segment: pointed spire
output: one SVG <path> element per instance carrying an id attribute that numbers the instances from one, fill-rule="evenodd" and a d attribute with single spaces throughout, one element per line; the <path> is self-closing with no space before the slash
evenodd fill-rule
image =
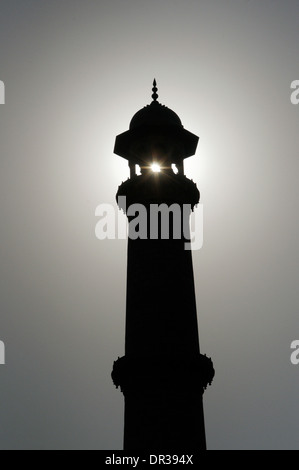
<path id="1" fill-rule="evenodd" d="M 158 91 L 156 79 L 154 79 L 153 84 L 152 92 L 153 90 L 152 98 L 154 102 L 156 102 L 158 98 L 158 96 L 157 91 Z"/>

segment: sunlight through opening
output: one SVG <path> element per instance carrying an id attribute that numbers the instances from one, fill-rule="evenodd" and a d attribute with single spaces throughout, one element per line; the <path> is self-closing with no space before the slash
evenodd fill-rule
<path id="1" fill-rule="evenodd" d="M 161 171 L 160 166 L 159 164 L 155 163 L 154 162 L 151 166 L 152 171 L 156 173 Z"/>
<path id="2" fill-rule="evenodd" d="M 171 165 L 171 166 L 174 173 L 177 174 L 178 174 L 178 170 L 176 165 L 174 164 Z"/>

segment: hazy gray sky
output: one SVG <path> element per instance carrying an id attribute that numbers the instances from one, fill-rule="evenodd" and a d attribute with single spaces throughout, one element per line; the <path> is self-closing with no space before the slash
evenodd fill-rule
<path id="1" fill-rule="evenodd" d="M 290 342 L 299 338 L 298 251 L 298 182 L 299 106 L 290 104 L 291 82 L 299 78 L 299 0 L 183 0 L 79 0 L 2 0 L 0 6 L 0 78 L 6 85 L 6 105 L 0 105 L 0 240 L 0 312 L 0 339 L 6 344 L 7 366 L 0 366 L 0 449 L 121 449 L 123 429 L 123 395 L 113 387 L 110 377 L 113 361 L 124 352 L 126 265 L 126 241 L 98 241 L 94 235 L 96 205 L 114 202 L 117 186 L 130 175 L 125 161 L 113 154 L 115 136 L 128 129 L 130 119 L 137 110 L 150 102 L 152 78 L 158 81 L 160 101 L 178 113 L 186 129 L 200 136 L 198 151 L 186 164 L 186 174 L 198 184 L 204 209 L 204 248 L 193 255 L 202 351 L 213 358 L 217 376 L 205 395 L 206 430 L 209 449 L 299 449 L 299 368 L 290 363 Z"/>

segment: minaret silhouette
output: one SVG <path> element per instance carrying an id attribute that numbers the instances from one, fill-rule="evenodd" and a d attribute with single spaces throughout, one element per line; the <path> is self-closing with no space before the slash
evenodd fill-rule
<path id="1" fill-rule="evenodd" d="M 141 204 L 146 209 L 146 230 L 137 238 L 132 236 L 129 228 L 127 278 L 125 355 L 114 363 L 112 375 L 115 386 L 120 386 L 125 398 L 124 450 L 131 450 L 180 452 L 206 450 L 206 442 L 202 396 L 207 386 L 213 381 L 214 371 L 212 361 L 200 353 L 192 259 L 192 252 L 186 248 L 186 243 L 190 242 L 189 227 L 189 215 L 199 201 L 199 192 L 195 184 L 184 175 L 184 158 L 194 155 L 199 138 L 183 128 L 181 121 L 177 114 L 158 102 L 157 85 L 154 80 L 152 103 L 136 113 L 131 121 L 129 130 L 116 137 L 114 153 L 127 159 L 130 167 L 130 178 L 119 187 L 116 197 L 120 208 L 128 214 L 129 226 L 140 213 L 133 204 Z M 140 175 L 135 174 L 137 164 L 141 171 Z M 167 222 L 170 228 L 169 233 L 165 238 Z M 150 213 L 154 207 L 152 214 L 160 214 L 155 220 Z M 177 230 L 178 219 L 180 231 Z"/>

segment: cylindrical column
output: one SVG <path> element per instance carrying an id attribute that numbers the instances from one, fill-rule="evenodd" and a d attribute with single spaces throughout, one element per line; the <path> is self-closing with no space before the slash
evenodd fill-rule
<path id="1" fill-rule="evenodd" d="M 138 216 L 139 230 L 142 238 L 129 238 L 128 245 L 126 327 L 125 357 L 118 360 L 115 364 L 113 376 L 115 384 L 120 385 L 125 397 L 125 420 L 124 449 L 186 451 L 204 450 L 206 445 L 202 396 L 207 384 L 211 382 L 214 371 L 211 361 L 200 353 L 192 260 L 191 251 L 186 249 L 186 242 L 189 242 L 189 217 L 191 209 L 198 200 L 199 194 L 193 183 L 184 177 L 163 174 L 150 181 L 144 176 L 137 180 L 126 182 L 119 190 L 118 195 L 126 196 L 128 200 L 127 214 L 130 222 L 134 223 L 134 219 Z M 154 203 L 149 192 L 145 190 L 153 187 L 159 198 Z M 133 203 L 135 214 L 131 213 Z M 142 183 L 143 193 L 139 192 Z M 187 203 L 187 211 L 183 201 Z M 145 229 L 140 225 L 145 223 Z"/>

